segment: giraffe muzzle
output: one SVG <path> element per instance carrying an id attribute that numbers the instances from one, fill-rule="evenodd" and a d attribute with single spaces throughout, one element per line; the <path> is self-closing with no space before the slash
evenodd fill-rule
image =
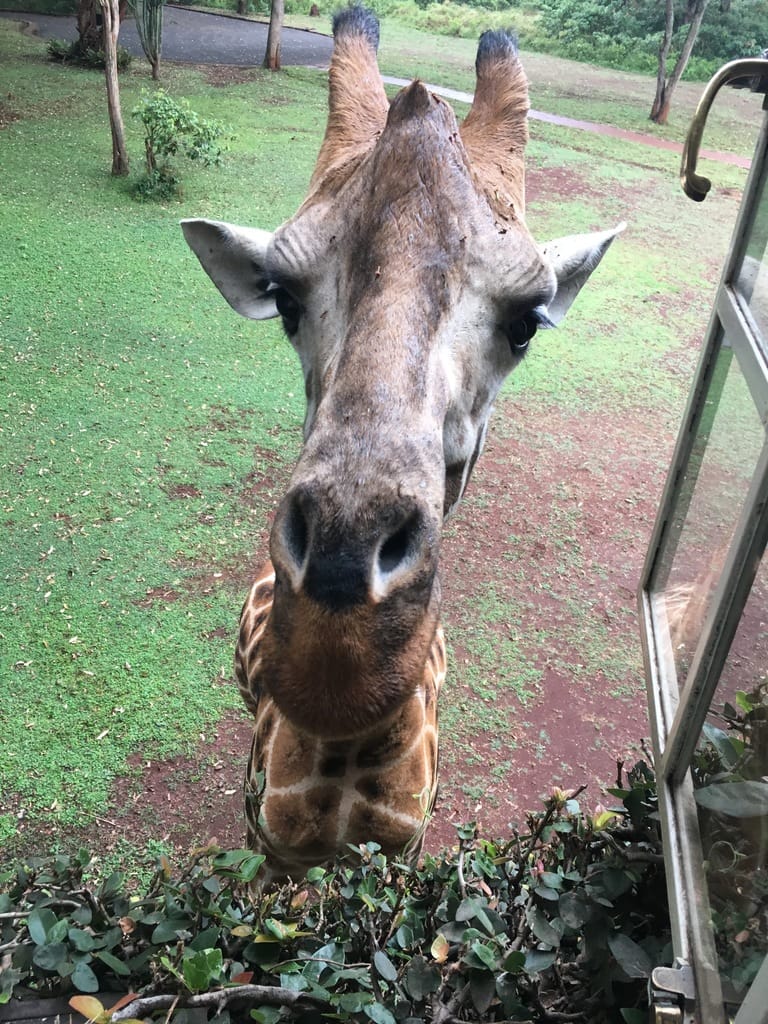
<path id="1" fill-rule="evenodd" d="M 385 486 L 383 494 L 367 492 L 364 500 L 358 503 L 343 501 L 336 490 L 304 483 L 291 489 L 282 502 L 271 535 L 271 554 L 277 573 L 286 580 L 294 594 L 300 593 L 330 611 L 342 612 L 364 604 L 378 604 L 397 594 L 405 597 L 410 590 L 429 592 L 436 571 L 440 525 L 415 498 L 392 493 L 392 488 Z"/>

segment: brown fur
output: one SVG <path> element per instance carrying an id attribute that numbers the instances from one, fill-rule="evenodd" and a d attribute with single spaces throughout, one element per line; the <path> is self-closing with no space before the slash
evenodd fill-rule
<path id="1" fill-rule="evenodd" d="M 515 58 L 490 58 L 479 65 L 474 101 L 471 109 L 461 126 L 461 135 L 472 165 L 476 181 L 495 213 L 502 221 L 525 220 L 524 153 L 528 138 L 527 118 L 529 103 L 527 79 L 519 60 Z"/>
<path id="2" fill-rule="evenodd" d="M 375 54 L 365 37 L 346 35 L 335 43 L 329 74 L 329 115 L 324 139 L 310 184 L 310 193 L 322 188 L 326 194 L 336 190 L 341 180 L 345 180 L 355 165 L 373 145 L 383 129 L 387 117 L 388 103 L 379 72 Z"/>
<path id="3" fill-rule="evenodd" d="M 437 792 L 437 699 L 445 673 L 445 650 L 442 629 L 433 633 L 428 656 L 420 661 L 418 673 L 411 679 L 405 696 L 389 715 L 345 741 L 326 740 L 297 726 L 283 715 L 269 694 L 269 678 L 260 655 L 272 605 L 274 578 L 269 566 L 253 587 L 244 607 L 236 656 L 236 675 L 243 699 L 255 717 L 254 739 L 245 781 L 247 840 L 249 848 L 268 855 L 267 871 L 260 881 L 286 876 L 301 877 L 309 867 L 328 859 L 351 843 L 355 846 L 375 838 L 386 854 L 417 857 Z M 307 695 L 309 715 L 322 720 L 325 700 L 333 699 L 332 693 Z"/>

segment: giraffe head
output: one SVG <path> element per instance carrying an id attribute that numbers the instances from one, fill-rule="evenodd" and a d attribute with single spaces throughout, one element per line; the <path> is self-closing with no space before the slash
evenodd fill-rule
<path id="1" fill-rule="evenodd" d="M 274 607 L 262 654 L 270 692 L 283 713 L 308 731 L 347 736 L 391 715 L 418 682 L 434 635 L 439 609 L 438 560 L 442 520 L 458 503 L 482 447 L 492 404 L 503 381 L 522 359 L 536 331 L 557 325 L 619 229 L 539 245 L 531 237 L 524 218 L 524 150 L 527 139 L 528 86 L 512 39 L 500 32 L 484 33 L 478 48 L 476 96 L 470 112 L 459 128 L 452 109 L 417 80 L 388 103 L 377 65 L 378 24 L 372 14 L 353 6 L 335 16 L 328 124 L 307 198 L 295 216 L 272 233 L 204 220 L 183 221 L 184 235 L 208 274 L 235 310 L 253 320 L 279 316 L 303 367 L 307 400 L 304 447 L 273 526 L 269 548 L 276 572 Z"/>

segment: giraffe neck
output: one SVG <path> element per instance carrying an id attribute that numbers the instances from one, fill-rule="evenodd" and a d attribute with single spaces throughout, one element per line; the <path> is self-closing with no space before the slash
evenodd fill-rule
<path id="1" fill-rule="evenodd" d="M 389 854 L 419 855 L 425 825 L 434 803 L 437 781 L 437 694 L 445 672 L 443 631 L 438 630 L 421 677 L 411 694 L 394 714 L 352 738 L 340 740 L 315 736 L 288 720 L 262 687 L 259 645 L 271 608 L 272 577 L 267 573 L 254 585 L 243 612 L 236 664 L 241 693 L 255 717 L 254 737 L 246 777 L 246 814 L 249 846 L 267 854 L 271 874 L 296 876 L 348 847 L 374 840 Z"/>

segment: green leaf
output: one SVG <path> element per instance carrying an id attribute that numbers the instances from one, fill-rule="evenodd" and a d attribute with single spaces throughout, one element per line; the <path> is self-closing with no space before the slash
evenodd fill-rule
<path id="1" fill-rule="evenodd" d="M 492 972 L 496 970 L 498 957 L 495 949 L 486 943 L 475 940 L 470 944 L 470 950 L 479 960 L 486 967 Z"/>
<path id="2" fill-rule="evenodd" d="M 131 972 L 130 968 L 126 964 L 110 953 L 102 950 L 95 953 L 95 957 L 101 961 L 116 974 L 120 976 L 128 976 Z"/>
<path id="3" fill-rule="evenodd" d="M 727 816 L 739 818 L 763 816 L 768 813 L 768 783 L 756 781 L 742 781 L 726 783 L 715 783 L 701 788 L 695 791 L 696 802 L 702 807 Z"/>
<path id="4" fill-rule="evenodd" d="M 373 1002 L 363 1007 L 363 1012 L 376 1024 L 396 1024 L 395 1016 L 382 1004 L 377 1002 Z"/>
<path id="5" fill-rule="evenodd" d="M 309 984 L 303 976 L 299 974 L 290 973 L 284 969 L 279 978 L 281 987 L 287 990 L 297 992 L 305 991 L 309 988 Z"/>
<path id="6" fill-rule="evenodd" d="M 539 878 L 540 884 L 549 888 L 560 890 L 563 886 L 563 880 L 562 876 L 554 872 L 549 872 L 545 871 L 540 873 Z"/>
<path id="7" fill-rule="evenodd" d="M 550 946 L 558 947 L 560 942 L 560 935 L 555 929 L 539 908 L 534 907 L 528 913 L 528 922 L 533 931 L 536 938 Z"/>
<path id="8" fill-rule="evenodd" d="M 390 982 L 397 980 L 398 974 L 397 969 L 385 952 L 379 950 L 374 953 L 373 960 L 374 965 L 379 975 L 385 980 Z"/>
<path id="9" fill-rule="evenodd" d="M 735 695 L 735 700 L 737 705 L 744 714 L 748 714 L 754 710 L 755 706 L 744 691 L 737 691 Z"/>
<path id="10" fill-rule="evenodd" d="M 526 953 L 524 969 L 527 974 L 532 975 L 547 969 L 555 962 L 556 956 L 556 951 L 531 950 Z"/>
<path id="11" fill-rule="evenodd" d="M 60 965 L 67 961 L 68 957 L 68 952 L 66 946 L 62 943 L 38 945 L 32 957 L 34 963 L 43 970 L 54 971 L 58 971 Z"/>
<path id="12" fill-rule="evenodd" d="M 212 949 L 216 944 L 220 936 L 220 928 L 213 926 L 203 930 L 196 934 L 193 940 L 188 944 L 188 948 L 195 951 Z"/>
<path id="13" fill-rule="evenodd" d="M 433 964 L 429 964 L 422 955 L 418 954 L 413 957 L 408 966 L 405 977 L 405 984 L 408 991 L 414 1000 L 420 1001 L 437 990 L 440 984 L 441 977 L 439 971 Z"/>
<path id="14" fill-rule="evenodd" d="M 512 974 L 518 974 L 524 969 L 526 958 L 526 954 L 518 950 L 512 952 L 507 955 L 502 964 L 503 970 Z"/>
<path id="15" fill-rule="evenodd" d="M 179 936 L 179 933 L 187 930 L 191 923 L 188 918 L 168 918 L 159 922 L 152 933 L 151 940 L 153 944 L 158 945 L 176 942 Z"/>
<path id="16" fill-rule="evenodd" d="M 631 978 L 646 978 L 650 977 L 653 965 L 647 953 L 628 936 L 621 933 L 614 933 L 608 936 L 607 944 L 612 954 L 623 971 Z"/>
<path id="17" fill-rule="evenodd" d="M 212 983 L 220 979 L 223 963 L 223 955 L 221 949 L 206 949 L 197 951 L 190 955 L 185 955 L 182 962 L 182 973 L 185 985 L 193 992 L 201 992 L 210 988 Z"/>
<path id="18" fill-rule="evenodd" d="M 96 975 L 89 965 L 83 961 L 79 961 L 76 965 L 74 970 L 71 975 L 71 980 L 73 984 L 79 991 L 91 993 L 99 990 L 99 981 Z"/>
<path id="19" fill-rule="evenodd" d="M 76 928 L 70 928 L 67 934 L 70 941 L 77 951 L 84 952 L 90 952 L 94 947 L 95 943 L 92 934 Z"/>
<path id="20" fill-rule="evenodd" d="M 555 903 L 560 897 L 559 891 L 544 885 L 537 885 L 533 891 L 541 898 Z"/>
<path id="21" fill-rule="evenodd" d="M 276 1024 L 281 1015 L 280 1009 L 276 1007 L 271 1007 L 264 1006 L 250 1011 L 250 1016 L 260 1024 Z"/>
<path id="22" fill-rule="evenodd" d="M 493 973 L 483 971 L 471 970 L 469 974 L 470 992 L 473 1004 L 481 1017 L 487 1012 L 495 995 L 495 977 Z"/>
<path id="23" fill-rule="evenodd" d="M 124 876 L 122 872 L 117 871 L 112 873 L 100 887 L 99 894 L 102 899 L 108 899 L 113 896 L 119 891 L 123 884 Z"/>
<path id="24" fill-rule="evenodd" d="M 343 993 L 333 1000 L 343 1012 L 355 1014 L 361 1012 L 365 1006 L 371 1002 L 373 997 L 369 993 L 359 992 Z"/>
<path id="25" fill-rule="evenodd" d="M 484 897 L 469 897 L 462 900 L 458 907 L 454 916 L 456 921 L 463 922 L 468 921 L 482 913 L 488 905 L 488 900 Z"/>
<path id="26" fill-rule="evenodd" d="M 594 912 L 594 907 L 591 900 L 584 893 L 577 891 L 565 893 L 560 897 L 558 912 L 561 919 L 568 927 L 578 930 L 590 919 Z"/>
<path id="27" fill-rule="evenodd" d="M 33 909 L 27 920 L 27 925 L 30 936 L 36 945 L 42 945 L 46 943 L 48 932 L 56 925 L 58 918 L 49 908 Z"/>

